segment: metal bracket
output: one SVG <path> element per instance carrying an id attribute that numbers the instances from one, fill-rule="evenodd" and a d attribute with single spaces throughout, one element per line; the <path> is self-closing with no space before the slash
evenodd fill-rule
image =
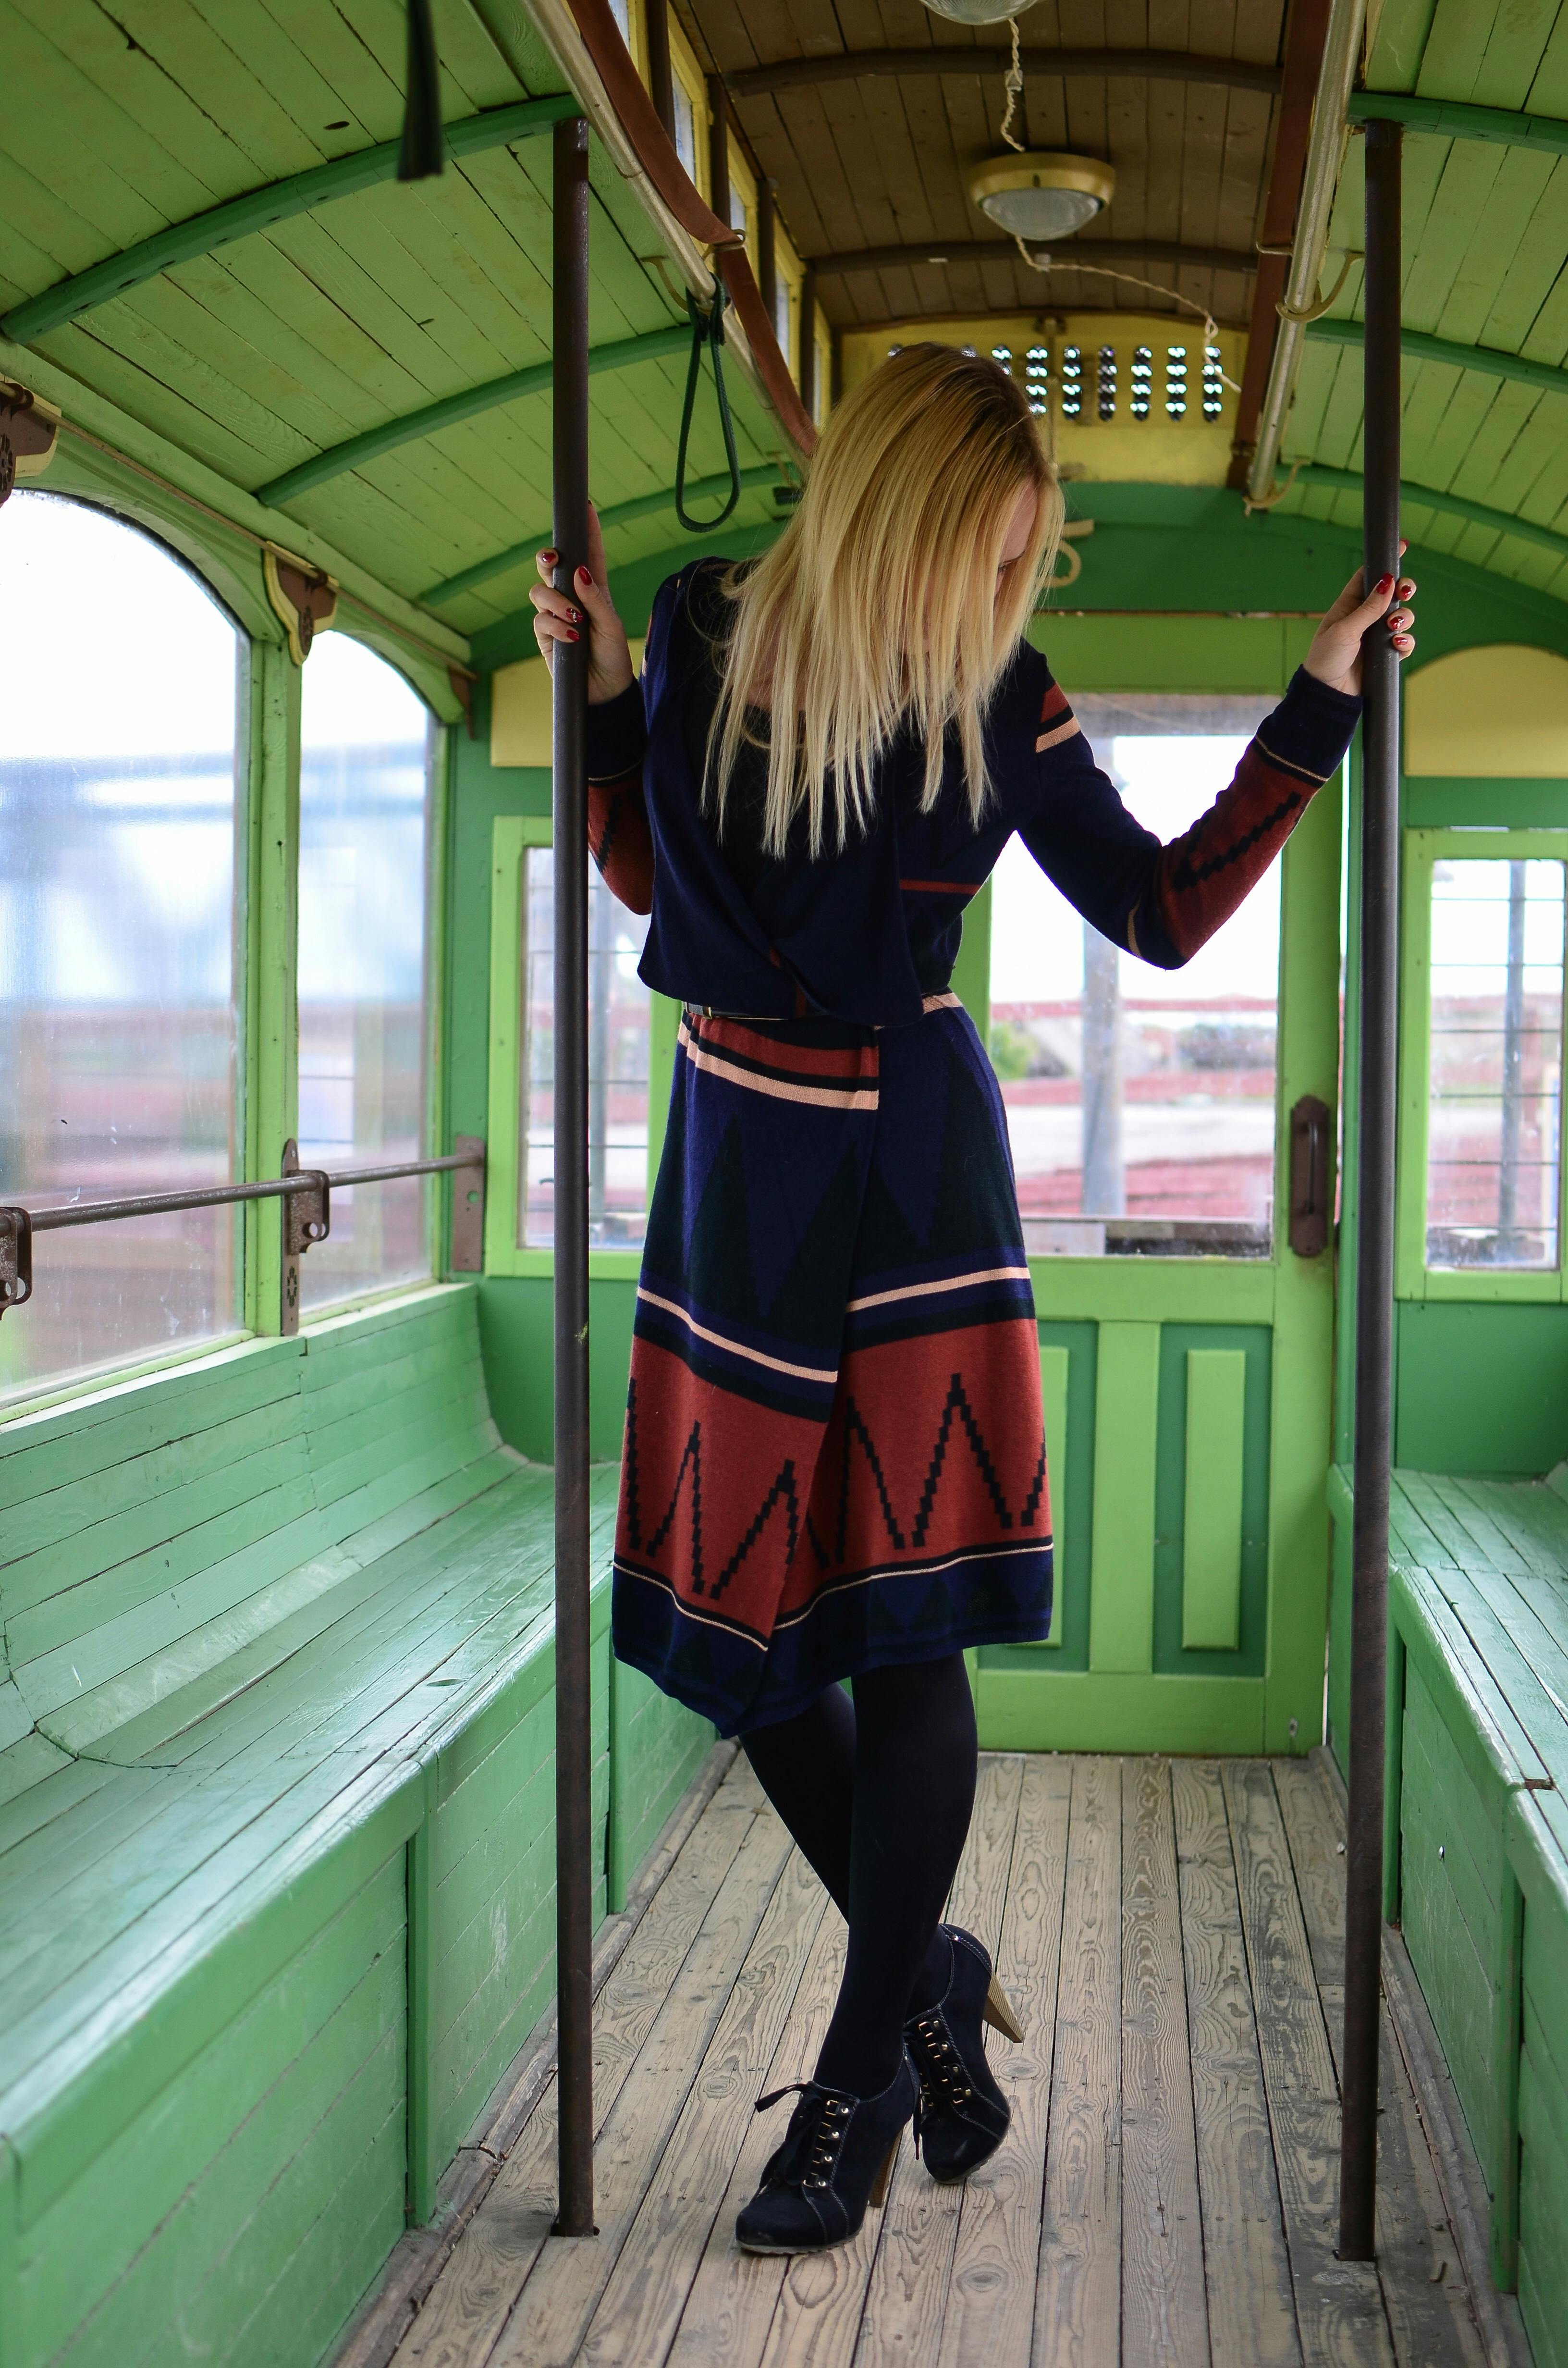
<path id="1" fill-rule="evenodd" d="M 1292 1107 L 1290 1119 L 1290 1147 L 1288 1241 L 1292 1252 L 1302 1258 L 1319 1257 L 1328 1244 L 1332 1205 L 1331 1115 L 1325 1104 L 1316 1096 L 1302 1096 Z"/>
<path id="2" fill-rule="evenodd" d="M 27 1302 L 31 1297 L 33 1289 L 31 1256 L 32 1229 L 30 1214 L 25 1208 L 0 1206 L 0 1315 Z"/>
<path id="3" fill-rule="evenodd" d="M 300 1312 L 300 1259 L 312 1245 L 328 1238 L 330 1232 L 330 1179 L 326 1170 L 301 1168 L 297 1142 L 291 1137 L 285 1143 L 279 1173 L 284 1177 L 309 1177 L 312 1189 L 284 1195 L 281 1201 L 281 1289 L 280 1330 L 285 1338 L 298 1333 Z"/>
<path id="4" fill-rule="evenodd" d="M 485 1138 L 460 1134 L 454 1138 L 454 1152 L 473 1155 L 474 1166 L 453 1170 L 450 1228 L 450 1269 L 455 1274 L 483 1271 L 485 1193 Z"/>

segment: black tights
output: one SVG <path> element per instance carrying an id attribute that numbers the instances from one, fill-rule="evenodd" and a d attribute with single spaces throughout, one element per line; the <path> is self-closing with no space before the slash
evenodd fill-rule
<path id="1" fill-rule="evenodd" d="M 816 2068 L 820 2081 L 861 2096 L 876 2094 L 895 2077 L 902 2056 L 903 2022 L 910 2010 L 933 2002 L 947 1982 L 948 1952 L 935 1933 L 969 1828 L 976 1776 L 976 1731 L 971 1688 L 961 1653 L 935 1661 L 880 1668 L 854 1679 L 854 1701 L 835 1684 L 797 1717 L 744 1735 L 742 1742 L 764 1791 L 848 1923 L 848 1944 L 841 1988 Z"/>

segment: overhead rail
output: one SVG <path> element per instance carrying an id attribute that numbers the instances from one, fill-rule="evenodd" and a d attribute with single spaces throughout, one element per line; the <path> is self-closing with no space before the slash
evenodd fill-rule
<path id="1" fill-rule="evenodd" d="M 807 265 L 819 278 L 858 272 L 946 264 L 984 264 L 1017 260 L 1017 245 L 1014 239 L 942 241 L 935 237 L 915 245 L 892 245 L 811 256 Z M 1080 256 L 1085 268 L 1103 262 L 1155 262 L 1181 268 L 1252 272 L 1258 268 L 1258 256 L 1251 249 L 1208 248 L 1153 239 L 1128 240 L 1095 238 L 1064 242 L 1051 247 L 1051 259 L 1060 269 L 1070 269 Z"/>
<path id="2" fill-rule="evenodd" d="M 28 343 L 170 269 L 321 206 L 396 177 L 402 142 L 394 139 L 326 162 L 240 196 L 168 227 L 11 308 L 0 320 L 0 331 L 18 343 Z M 521 142 L 551 129 L 556 121 L 577 112 L 577 101 L 569 93 L 526 100 L 481 112 L 443 127 L 448 153 L 460 157 Z"/>
<path id="3" fill-rule="evenodd" d="M 1300 195 L 1289 239 L 1290 258 L 1267 378 L 1257 416 L 1256 439 L 1244 483 L 1251 501 L 1267 502 L 1273 495 L 1275 467 L 1299 370 L 1304 329 L 1319 302 L 1319 285 L 1346 134 L 1346 108 L 1359 58 L 1365 17 L 1365 0 L 1331 0 Z"/>
<path id="4" fill-rule="evenodd" d="M 18 1204 L 0 1204 L 0 1314 L 24 1306 L 34 1296 L 31 1243 L 35 1235 L 191 1210 L 277 1200 L 283 1203 L 285 1269 L 293 1264 L 295 1289 L 290 1296 L 286 1271 L 282 1329 L 290 1334 L 298 1327 L 297 1259 L 312 1246 L 330 1237 L 331 1225 L 330 1190 L 442 1173 L 476 1172 L 477 1190 L 453 1198 L 450 1265 L 455 1272 L 478 1271 L 482 1265 L 486 1147 L 483 1138 L 460 1135 L 451 1155 L 332 1171 L 300 1167 L 294 1142 L 284 1144 L 283 1173 L 272 1178 L 67 1203 L 40 1210 Z"/>
<path id="5" fill-rule="evenodd" d="M 1408 480 L 1401 480 L 1401 499 L 1403 504 L 1422 506 L 1501 533 L 1508 534 L 1553 552 L 1560 559 L 1568 559 L 1568 536 L 1508 512 L 1473 502 L 1466 497 Z M 1361 473 L 1314 462 L 1293 465 L 1296 484 L 1317 486 L 1363 494 L 1364 481 Z"/>
<path id="6" fill-rule="evenodd" d="M 439 607 L 517 565 L 532 561 L 538 551 L 550 541 L 550 529 L 541 528 L 533 535 L 480 561 L 417 596 L 423 605 Z M 666 487 L 607 507 L 598 513 L 602 530 L 675 508 L 676 489 Z M 687 483 L 685 491 L 687 499 L 704 500 L 728 493 L 733 480 L 728 472 Z M 785 481 L 779 465 L 771 461 L 741 471 L 742 490 Z"/>
<path id="7" fill-rule="evenodd" d="M 1528 148 L 1553 154 L 1568 154 L 1568 120 L 1464 103 L 1408 96 L 1363 91 L 1352 93 L 1348 108 L 1349 120 L 1358 123 L 1375 117 L 1397 122 L 1409 131 L 1453 139 Z"/>
<path id="8" fill-rule="evenodd" d="M 432 403 L 325 450 L 255 489 L 255 499 L 278 507 L 323 484 L 403 445 L 520 398 L 550 389 L 552 381 L 552 362 L 546 360 Z M 688 326 L 673 325 L 589 349 L 588 372 L 618 371 L 642 362 L 687 353 L 691 339 Z"/>
<path id="9" fill-rule="evenodd" d="M 996 42 L 970 45 L 945 44 L 925 48 L 855 51 L 787 60 L 726 74 L 722 79 L 733 96 L 743 98 L 839 81 L 878 76 L 966 76 L 1004 72 L 1013 63 L 1010 47 Z M 1025 46 L 1020 51 L 1023 69 L 1030 76 L 1122 77 L 1196 83 L 1273 95 L 1281 88 L 1281 70 L 1276 66 L 1177 51 L 1123 49 L 1058 49 Z"/>
<path id="10" fill-rule="evenodd" d="M 1239 491 L 1246 483 L 1278 324 L 1278 306 L 1283 292 L 1322 66 L 1328 17 L 1328 0 L 1293 0 L 1285 19 L 1281 96 L 1273 128 L 1273 153 L 1265 193 L 1248 339 L 1233 424 L 1228 486 Z"/>
<path id="11" fill-rule="evenodd" d="M 1405 359 L 1424 359 L 1568 395 L 1568 369 L 1496 348 L 1463 343 L 1405 328 L 1401 335 L 1402 354 Z M 1353 319 L 1323 317 L 1305 325 L 1308 340 L 1360 349 L 1364 341 L 1364 324 Z"/>
<path id="12" fill-rule="evenodd" d="M 706 255 L 723 282 L 759 381 L 787 435 L 803 455 L 813 449 L 817 430 L 795 384 L 739 234 L 706 204 L 680 159 L 672 138 L 637 70 L 608 0 L 536 0 L 531 15 L 539 30 L 550 39 L 553 19 L 567 15 L 602 89 L 613 121 L 607 130 L 678 229 Z M 706 301 L 709 289 L 694 282 L 694 291 Z M 811 325 L 802 320 L 802 346 Z"/>

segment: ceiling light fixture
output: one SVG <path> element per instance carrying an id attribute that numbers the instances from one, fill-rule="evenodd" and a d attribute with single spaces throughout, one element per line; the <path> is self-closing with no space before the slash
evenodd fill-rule
<path id="1" fill-rule="evenodd" d="M 932 11 L 950 20 L 968 25 L 987 25 L 1005 22 L 1021 13 L 1021 6 L 1028 4 L 1028 0 L 926 0 L 926 4 Z"/>
<path id="2" fill-rule="evenodd" d="M 1027 152 L 985 160 L 969 169 L 968 183 L 971 202 L 1006 233 L 1034 242 L 1071 237 L 1108 206 L 1115 189 L 1115 168 L 1103 161 L 1056 152 Z"/>

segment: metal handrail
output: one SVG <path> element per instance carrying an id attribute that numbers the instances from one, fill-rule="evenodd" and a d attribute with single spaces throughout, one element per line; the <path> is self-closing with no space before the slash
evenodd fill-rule
<path id="1" fill-rule="evenodd" d="M 31 1246 L 33 1235 L 134 1218 L 162 1212 L 273 1200 L 282 1203 L 281 1329 L 286 1336 L 297 1331 L 300 1311 L 299 1258 L 331 1234 L 331 1189 L 460 1170 L 477 1171 L 480 1189 L 453 1196 L 449 1264 L 452 1272 L 474 1272 L 483 1268 L 484 1145 L 483 1138 L 460 1136 L 454 1153 L 424 1159 L 340 1170 L 300 1169 L 294 1142 L 284 1144 L 282 1175 L 268 1179 L 84 1202 L 35 1211 L 21 1203 L 0 1201 L 0 1315 L 25 1305 L 33 1296 Z"/>
<path id="2" fill-rule="evenodd" d="M 34 1234 L 159 1212 L 278 1198 L 319 1190 L 316 1170 L 248 1183 L 136 1196 L 119 1200 L 69 1204 L 56 1209 L 32 1210 L 22 1208 Z M 334 1188 L 484 1166 L 483 1149 L 392 1166 L 325 1172 L 328 1184 Z M 6 1210 L 22 1205 L 6 1200 Z"/>

